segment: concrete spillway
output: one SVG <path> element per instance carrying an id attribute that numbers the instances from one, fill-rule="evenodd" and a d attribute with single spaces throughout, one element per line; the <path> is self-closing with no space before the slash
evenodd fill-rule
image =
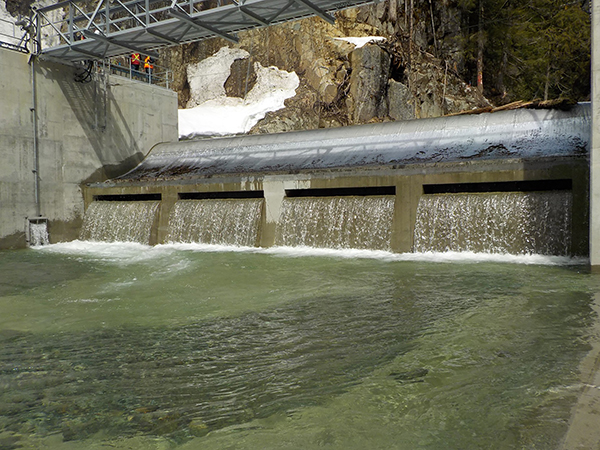
<path id="1" fill-rule="evenodd" d="M 105 183 L 88 186 L 85 192 L 86 204 L 101 201 L 161 201 L 148 243 L 210 239 L 209 244 L 226 229 L 237 230 L 225 217 L 215 221 L 214 199 L 224 199 L 237 211 L 248 198 L 254 199 L 253 215 L 242 220 L 252 225 L 251 235 L 244 235 L 243 242 L 261 246 L 292 245 L 386 249 L 398 252 L 437 250 L 472 250 L 519 253 L 541 252 L 554 254 L 581 255 L 587 252 L 588 154 L 591 118 L 589 104 L 580 104 L 568 111 L 526 109 L 493 113 L 300 132 L 187 141 L 156 145 L 140 165 L 125 175 Z M 464 223 L 450 219 L 451 215 L 439 213 L 440 225 L 430 216 L 426 225 L 419 219 L 429 203 L 444 212 L 446 202 L 454 209 L 466 208 L 459 218 L 472 217 L 471 221 L 485 220 L 504 230 L 479 237 L 450 232 L 461 237 L 426 249 L 423 226 L 427 226 L 427 233 L 438 233 L 436 229 L 468 228 Z M 480 214 L 468 210 L 469 205 L 486 204 L 489 211 L 505 211 L 501 204 L 489 206 L 490 202 L 505 202 L 515 192 L 520 193 L 514 206 L 537 204 L 509 214 L 520 214 L 519 223 L 501 216 L 489 222 L 489 212 Z M 540 242 L 550 235 L 557 244 L 552 246 L 496 244 L 494 236 L 510 236 L 516 232 L 520 234 L 513 242 L 527 242 L 533 235 Z M 194 229 L 194 238 L 172 228 L 181 222 L 180 228 Z M 560 226 L 531 232 L 556 221 Z M 181 223 L 182 205 L 187 209 L 185 219 Z M 471 229 L 481 231 L 477 223 L 471 223 Z M 482 246 L 473 240 L 487 241 Z M 561 205 L 569 204 L 568 213 Z"/>

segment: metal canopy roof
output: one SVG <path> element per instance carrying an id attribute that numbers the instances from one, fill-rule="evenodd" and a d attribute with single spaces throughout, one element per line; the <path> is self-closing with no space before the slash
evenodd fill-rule
<path id="1" fill-rule="evenodd" d="M 313 16 L 318 16 L 331 23 L 335 20 L 331 12 L 377 2 L 381 0 L 150 0 L 99 0 L 93 9 L 78 0 L 66 0 L 50 6 L 34 9 L 38 32 L 38 40 L 41 44 L 41 54 L 72 62 L 93 59 L 100 59 L 127 54 L 133 51 L 156 57 L 156 50 L 162 47 L 192 42 L 215 37 L 220 37 L 237 43 L 238 32 Z M 61 19 L 53 19 L 60 14 Z"/>

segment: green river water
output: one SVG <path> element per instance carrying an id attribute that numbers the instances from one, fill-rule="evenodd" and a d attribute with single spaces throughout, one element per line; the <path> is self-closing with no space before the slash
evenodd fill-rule
<path id="1" fill-rule="evenodd" d="M 590 348 L 595 318 L 592 307 L 600 281 L 576 261 L 545 257 L 491 258 L 480 255 L 394 255 L 381 252 L 304 252 L 283 249 L 234 251 L 226 248 L 177 245 L 150 247 L 134 244 L 100 244 L 77 242 L 0 253 L 0 449 L 174 449 L 550 449 L 559 447 L 582 385 L 578 368 Z"/>

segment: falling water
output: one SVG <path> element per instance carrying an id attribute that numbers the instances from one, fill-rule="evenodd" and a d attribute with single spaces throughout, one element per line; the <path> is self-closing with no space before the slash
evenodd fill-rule
<path id="1" fill-rule="evenodd" d="M 572 205 L 572 196 L 570 191 L 552 191 L 550 192 L 526 192 L 424 195 L 418 205 L 414 236 L 414 248 L 415 252 L 434 251 L 466 251 L 496 253 L 525 254 L 569 255 L 571 243 L 570 221 Z"/>
<path id="2" fill-rule="evenodd" d="M 394 207 L 394 196 L 363 196 L 359 197 L 349 196 L 347 197 L 290 198 L 284 199 L 276 236 L 276 244 L 283 246 L 305 246 L 325 248 L 348 248 L 382 250 L 390 250 L 392 222 Z"/>
<path id="3" fill-rule="evenodd" d="M 191 242 L 241 246 L 256 246 L 258 235 L 262 209 L 264 199 L 206 199 L 204 200 L 181 200 L 176 203 L 170 215 L 168 229 L 167 241 L 189 243 Z"/>
<path id="4" fill-rule="evenodd" d="M 29 224 L 29 245 L 34 246 L 45 245 L 49 245 L 49 235 L 46 221 L 40 222 L 35 222 L 31 221 Z"/>
<path id="5" fill-rule="evenodd" d="M 110 242 L 138 242 L 144 244 L 149 244 L 153 224 L 155 220 L 160 202 L 154 201 L 138 201 L 134 202 L 120 201 L 95 201 L 90 204 L 86 212 L 80 235 L 80 239 Z"/>

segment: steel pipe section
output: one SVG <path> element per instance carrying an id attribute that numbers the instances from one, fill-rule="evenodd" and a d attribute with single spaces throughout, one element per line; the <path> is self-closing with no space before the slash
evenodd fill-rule
<path id="1" fill-rule="evenodd" d="M 591 108 L 589 103 L 581 103 L 566 111 L 551 109 L 521 109 L 491 113 L 442 117 L 437 118 L 265 135 L 255 135 L 195 140 L 157 144 L 138 167 L 113 181 L 157 180 L 204 177 L 229 174 L 297 173 L 322 170 L 385 166 L 399 168 L 407 165 L 482 160 L 527 159 L 573 156 L 587 156 L 589 152 L 591 128 Z"/>

